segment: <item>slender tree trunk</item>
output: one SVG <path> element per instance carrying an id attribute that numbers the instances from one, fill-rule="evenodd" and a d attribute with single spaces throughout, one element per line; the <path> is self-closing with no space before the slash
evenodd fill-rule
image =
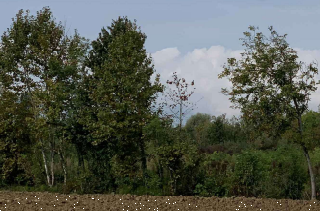
<path id="1" fill-rule="evenodd" d="M 83 166 L 83 156 L 81 155 L 81 151 L 80 147 L 76 146 L 78 158 L 78 172 L 77 170 L 78 174 L 78 177 L 80 175 L 80 171 L 81 167 L 83 168 L 82 164 Z"/>
<path id="2" fill-rule="evenodd" d="M 51 154 L 51 186 L 55 185 L 54 184 L 54 143 L 50 142 Z"/>
<path id="3" fill-rule="evenodd" d="M 144 176 L 144 179 L 147 179 L 145 178 L 146 174 L 147 170 L 146 172 L 147 168 L 147 160 L 145 150 L 143 144 L 141 144 L 142 146 L 141 145 L 142 160 L 142 168 Z"/>
<path id="4" fill-rule="evenodd" d="M 81 165 L 81 161 L 80 154 L 78 148 L 77 149 L 77 154 L 78 160 L 78 164 L 77 173 L 79 177 L 80 174 Z"/>
<path id="5" fill-rule="evenodd" d="M 162 167 L 160 163 L 158 163 L 158 171 L 161 182 L 164 180 L 163 179 L 163 171 Z M 162 184 L 163 183 L 161 183 L 161 184 Z"/>
<path id="6" fill-rule="evenodd" d="M 169 168 L 170 180 L 170 184 L 171 194 L 174 195 L 175 195 L 174 188 L 174 183 L 173 170 L 170 166 Z"/>
<path id="7" fill-rule="evenodd" d="M 146 178 L 147 164 L 147 160 L 145 150 L 145 145 L 143 141 L 144 140 L 140 140 L 140 144 L 139 142 L 141 152 L 141 156 L 142 168 L 144 181 L 145 187 L 146 185 Z"/>
<path id="8" fill-rule="evenodd" d="M 158 158 L 158 162 L 156 160 L 156 163 L 158 163 L 158 170 L 159 175 L 161 183 L 160 182 L 160 186 L 162 190 L 162 194 L 164 194 L 163 185 L 163 179 L 164 181 L 163 176 L 164 178 L 163 173 L 163 168 L 160 160 Z"/>
<path id="9" fill-rule="evenodd" d="M 59 149 L 58 154 L 60 155 L 61 165 L 63 169 L 64 173 L 64 185 L 66 185 L 67 179 L 67 172 L 65 160 L 63 155 L 61 151 L 61 149 Z"/>
<path id="10" fill-rule="evenodd" d="M 79 156 L 81 157 L 80 160 L 81 158 L 82 171 L 85 172 L 86 168 L 85 170 L 84 161 L 83 155 Z"/>
<path id="11" fill-rule="evenodd" d="M 84 159 L 82 153 L 82 147 L 79 147 L 77 144 L 76 146 L 78 157 L 78 171 L 77 169 L 78 177 L 82 176 L 80 174 L 80 173 L 81 169 L 83 174 L 85 172 Z M 80 186 L 82 192 L 83 190 L 83 183 L 81 179 L 81 183 Z"/>
<path id="12" fill-rule="evenodd" d="M 311 189 L 311 200 L 316 199 L 316 190 L 314 174 L 312 168 L 312 166 L 308 151 L 303 142 L 302 137 L 303 133 L 302 128 L 301 115 L 299 115 L 298 120 L 299 129 L 300 137 L 300 142 L 304 152 L 304 154 L 307 160 L 308 165 L 308 169 L 310 177 Z"/>
<path id="13" fill-rule="evenodd" d="M 41 150 L 43 157 L 44 165 L 47 178 L 48 186 L 51 187 L 50 179 L 49 170 L 48 172 L 47 162 L 45 154 L 43 147 L 43 145 L 41 146 Z"/>
<path id="14" fill-rule="evenodd" d="M 316 199 L 316 192 L 315 181 L 314 174 L 312 169 L 312 165 L 310 159 L 308 151 L 305 146 L 301 146 L 303 147 L 304 154 L 307 160 L 309 173 L 310 177 L 311 185 L 311 192 L 312 190 L 311 200 Z"/>
<path id="15" fill-rule="evenodd" d="M 179 125 L 180 129 L 179 127 L 180 130 L 180 134 L 181 133 L 182 125 L 182 98 L 180 101 L 180 115 L 179 119 L 180 123 Z"/>

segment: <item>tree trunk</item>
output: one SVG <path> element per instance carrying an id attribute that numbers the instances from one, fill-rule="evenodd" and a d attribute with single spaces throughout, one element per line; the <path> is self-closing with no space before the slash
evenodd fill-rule
<path id="1" fill-rule="evenodd" d="M 173 195 L 175 195 L 174 188 L 174 181 L 173 170 L 170 166 L 169 168 L 170 182 L 170 187 L 172 196 Z"/>
<path id="2" fill-rule="evenodd" d="M 179 130 L 181 134 L 182 124 L 182 98 L 180 101 L 180 115 L 179 120 L 180 122 L 179 127 L 180 127 Z"/>
<path id="3" fill-rule="evenodd" d="M 80 147 L 76 146 L 78 158 L 78 169 L 77 173 L 78 171 L 78 176 L 80 176 L 80 172 L 81 166 L 83 170 L 83 156 L 81 155 L 81 151 Z"/>
<path id="4" fill-rule="evenodd" d="M 147 160 L 145 151 L 145 147 L 142 139 L 139 144 L 140 145 L 141 155 L 142 168 L 144 181 L 146 187 L 146 176 L 147 164 Z"/>
<path id="5" fill-rule="evenodd" d="M 60 149 L 59 148 L 58 154 L 60 155 L 61 165 L 63 169 L 64 173 L 64 185 L 66 185 L 67 179 L 67 171 L 64 157 Z"/>
<path id="6" fill-rule="evenodd" d="M 144 148 L 144 146 L 142 150 L 141 148 L 142 152 L 142 167 L 145 183 L 146 186 L 146 181 L 147 167 L 147 160 Z"/>
<path id="7" fill-rule="evenodd" d="M 301 146 L 303 147 L 304 154 L 307 160 L 308 165 L 308 169 L 310 177 L 311 187 L 311 200 L 316 199 L 316 192 L 315 181 L 314 174 L 313 172 L 311 163 L 308 151 L 305 146 Z"/>
<path id="8" fill-rule="evenodd" d="M 82 153 L 82 147 L 80 147 L 76 144 L 77 153 L 78 157 L 78 171 L 77 169 L 78 177 L 82 176 L 80 174 L 80 173 L 81 169 L 83 174 L 85 171 L 84 163 L 84 159 Z M 83 191 L 83 184 L 82 179 L 80 185 L 81 191 Z"/>
<path id="9" fill-rule="evenodd" d="M 299 115 L 298 120 L 299 129 L 300 137 L 300 142 L 304 152 L 304 154 L 307 160 L 308 165 L 308 169 L 310 177 L 311 189 L 311 200 L 316 199 L 316 191 L 314 175 L 312 168 L 311 162 L 308 151 L 303 142 L 302 138 L 303 133 L 302 128 L 301 115 Z"/>
<path id="10" fill-rule="evenodd" d="M 54 184 L 54 143 L 50 142 L 51 154 L 51 186 L 55 185 Z"/>
<path id="11" fill-rule="evenodd" d="M 43 146 L 41 146 L 41 150 L 43 157 L 44 165 L 47 178 L 48 186 L 51 187 L 50 178 L 50 176 L 48 170 L 46 158 L 44 151 Z"/>
<path id="12" fill-rule="evenodd" d="M 162 189 L 162 194 L 164 194 L 163 185 L 164 178 L 163 173 L 163 168 L 160 160 L 158 159 L 159 160 L 155 162 L 158 163 L 158 171 L 161 183 L 160 182 L 161 191 Z"/>

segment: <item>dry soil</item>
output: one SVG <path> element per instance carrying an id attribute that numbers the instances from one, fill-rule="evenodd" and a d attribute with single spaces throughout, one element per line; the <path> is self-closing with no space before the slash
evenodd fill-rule
<path id="1" fill-rule="evenodd" d="M 123 195 L 79 195 L 71 194 L 67 195 L 42 192 L 16 192 L 2 191 L 0 194 L 0 211 L 10 210 L 17 211 L 21 210 L 30 211 L 52 211 L 63 210 L 68 211 L 75 210 L 96 210 L 100 211 L 104 210 L 121 211 L 153 211 L 227 211 L 257 211 L 261 210 L 266 211 L 297 211 L 320 210 L 320 202 L 316 201 L 277 199 L 271 199 L 249 198 L 241 197 L 223 198 L 213 197 L 207 198 L 203 197 L 181 196 L 145 196 Z"/>

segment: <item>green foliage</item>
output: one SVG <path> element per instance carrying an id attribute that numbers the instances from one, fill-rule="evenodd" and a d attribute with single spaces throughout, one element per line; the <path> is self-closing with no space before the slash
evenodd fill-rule
<path id="1" fill-rule="evenodd" d="M 303 141 L 308 147 L 309 148 L 313 149 L 315 146 L 319 146 L 320 142 L 320 113 L 312 111 L 309 111 L 302 116 L 302 120 L 303 130 L 304 131 L 303 136 Z"/>
<path id="2" fill-rule="evenodd" d="M 146 195 L 161 195 L 163 194 L 163 190 L 161 182 L 161 179 L 158 174 L 149 170 L 147 172 L 148 177 L 147 177 L 144 182 L 142 175 L 142 174 L 138 176 L 133 178 L 127 177 L 120 177 L 116 179 L 116 183 L 118 187 L 117 189 L 117 193 L 122 194 Z"/>
<path id="3" fill-rule="evenodd" d="M 88 151 L 87 153 L 88 165 L 88 172 L 82 172 L 83 176 L 82 184 L 84 185 L 83 189 L 89 190 L 93 191 L 97 193 L 109 192 L 114 191 L 116 186 L 115 181 L 115 176 L 122 173 L 112 173 L 112 167 L 113 166 L 117 167 L 113 169 L 113 171 L 117 172 L 116 170 L 120 168 L 117 165 L 117 163 L 112 163 L 112 159 L 111 154 L 108 150 L 108 147 L 105 147 L 107 143 L 102 143 L 98 146 L 93 146 L 87 147 Z"/>
<path id="4" fill-rule="evenodd" d="M 88 41 L 76 32 L 73 36 L 67 36 L 62 24 L 56 22 L 49 8 L 44 8 L 34 16 L 21 10 L 13 20 L 11 27 L 1 37 L 0 52 L 0 188 L 22 191 L 45 191 L 65 193 L 108 193 L 148 195 L 246 196 L 301 199 L 309 191 L 308 184 L 307 164 L 303 159 L 309 149 L 318 188 L 320 183 L 320 153 L 319 146 L 320 112 L 307 111 L 309 94 L 316 90 L 314 77 L 318 70 L 313 65 L 305 66 L 297 61 L 297 55 L 285 41 L 286 36 L 280 36 L 271 27 L 269 39 L 260 33 L 245 32 L 244 44 L 246 48 L 240 61 L 231 57 L 220 76 L 229 78 L 233 85 L 232 91 L 224 91 L 230 95 L 235 107 L 241 108 L 243 115 L 240 119 L 234 118 L 228 119 L 225 114 L 218 116 L 198 113 L 189 119 L 184 128 L 172 127 L 173 119 L 167 116 L 162 118 L 162 106 L 155 112 L 155 102 L 158 94 L 164 90 L 158 73 L 153 84 L 149 81 L 155 72 L 151 59 L 144 48 L 146 36 L 137 25 L 126 17 L 120 17 L 112 22 L 110 27 L 101 30 L 98 39 L 92 42 L 90 52 Z M 170 109 L 181 108 L 175 115 L 181 123 L 186 112 L 182 110 L 192 93 L 187 93 L 187 84 L 174 73 L 174 80 L 166 83 L 175 85 L 176 91 L 171 91 L 170 95 L 175 104 L 171 105 Z M 47 179 L 53 172 L 56 183 L 51 187 Z M 255 27 L 249 27 L 252 32 L 256 31 Z M 45 170 L 45 163 L 49 169 Z"/>
<path id="5" fill-rule="evenodd" d="M 195 194 L 203 197 L 220 196 L 225 196 L 226 192 L 225 194 L 226 188 L 220 185 L 219 184 L 220 181 L 218 181 L 213 177 L 209 177 L 204 180 L 204 184 L 203 185 L 199 183 L 197 184 L 195 189 L 194 192 Z"/>
<path id="6" fill-rule="evenodd" d="M 296 133 L 298 133 L 297 140 L 308 159 L 309 149 L 303 139 L 303 134 L 302 115 L 307 111 L 311 93 L 317 90 L 317 84 L 314 77 L 319 73 L 315 63 L 306 65 L 298 60 L 297 52 L 290 48 L 286 40 L 286 34 L 282 36 L 277 33 L 272 27 L 269 27 L 270 35 L 268 38 L 260 32 L 257 32 L 257 28 L 250 26 L 249 28 L 250 32 L 244 32 L 243 45 L 246 49 L 241 55 L 241 59 L 229 58 L 228 63 L 224 66 L 224 70 L 218 77 L 227 77 L 232 84 L 232 88 L 229 92 L 227 89 L 222 89 L 224 94 L 228 95 L 235 108 L 240 108 L 244 119 L 252 124 L 257 129 L 261 131 L 265 131 L 269 136 L 276 137 L 280 136 L 288 127 L 293 120 L 297 121 Z M 313 200 L 316 196 L 314 177 L 312 168 L 309 169 L 312 191 L 311 197 Z M 307 159 L 308 165 L 311 167 L 311 160 Z"/>
<path id="7" fill-rule="evenodd" d="M 314 172 L 316 176 L 316 181 L 317 193 L 319 193 L 320 191 L 320 175 L 319 177 L 320 173 L 320 148 L 318 147 L 317 146 L 311 154 L 310 152 L 310 159 L 314 160 L 313 161 L 313 166 Z M 309 187 L 308 185 L 307 187 Z"/>
<path id="8" fill-rule="evenodd" d="M 182 170 L 178 182 L 177 180 L 177 185 L 176 194 L 183 195 L 192 195 L 194 194 L 194 190 L 198 182 L 204 178 L 205 174 L 204 170 L 201 166 L 203 162 L 204 157 L 203 155 L 198 153 L 198 150 L 196 145 L 192 144 L 187 144 L 188 146 L 187 150 L 185 151 L 183 156 L 184 158 L 182 166 Z"/>
<path id="9" fill-rule="evenodd" d="M 308 107 L 309 95 L 316 90 L 316 84 L 314 78 L 318 71 L 313 63 L 305 66 L 297 61 L 298 57 L 296 51 L 290 48 L 286 40 L 286 35 L 280 35 L 270 27 L 270 37 L 265 36 L 254 27 L 249 27 L 250 32 L 244 32 L 243 44 L 246 48 L 240 60 L 233 58 L 228 59 L 228 63 L 224 66 L 224 70 L 218 77 L 228 77 L 233 86 L 232 90 L 228 91 L 223 89 L 225 94 L 230 95 L 230 99 L 234 106 L 241 109 L 244 117 L 247 120 L 253 121 L 255 125 L 265 130 L 272 130 L 277 129 L 282 130 L 288 119 L 298 118 Z M 300 83 L 295 83 L 296 79 Z"/>
<path id="10" fill-rule="evenodd" d="M 188 134 L 189 133 L 192 140 L 195 140 L 198 145 L 204 144 L 209 142 L 206 140 L 208 136 L 208 129 L 212 117 L 208 114 L 197 113 L 197 114 L 191 116 L 187 121 L 184 127 Z"/>
<path id="11" fill-rule="evenodd" d="M 28 137 L 29 129 L 23 126 L 27 123 L 26 122 L 24 117 L 28 114 L 26 110 L 27 104 L 25 101 L 19 103 L 17 97 L 10 93 L 4 90 L 1 96 L 0 105 L 0 142 L 1 164 L 1 170 L 0 168 L 2 182 L 6 184 L 12 184 L 16 182 L 15 178 L 19 175 L 23 174 L 24 170 L 22 166 L 23 162 L 19 162 L 24 154 L 30 153 L 31 139 Z M 22 181 L 18 181 L 21 183 Z"/>
<path id="12" fill-rule="evenodd" d="M 151 85 L 150 78 L 155 73 L 151 57 L 148 56 L 144 47 L 146 36 L 135 23 L 131 21 L 126 17 L 116 19 L 107 30 L 103 29 L 97 40 L 92 43 L 92 49 L 86 62 L 92 72 L 92 76 L 88 76 L 90 85 L 89 98 L 93 106 L 88 107 L 89 111 L 85 123 L 91 134 L 92 138 L 92 144 L 99 146 L 100 143 L 107 142 L 102 147 L 107 151 L 109 158 L 104 161 L 107 166 L 113 156 L 119 168 L 116 171 L 118 175 L 123 173 L 131 177 L 132 173 L 136 171 L 137 157 L 141 157 L 143 171 L 146 171 L 145 141 L 142 136 L 143 132 L 143 128 L 152 118 L 152 107 L 158 93 L 162 91 L 163 87 L 159 82 L 159 75 L 155 78 L 155 83 Z"/>
<path id="13" fill-rule="evenodd" d="M 264 194 L 266 197 L 279 198 L 286 198 L 297 199 L 301 198 L 304 189 L 304 185 L 308 178 L 306 171 L 306 167 L 302 161 L 304 156 L 300 150 L 294 145 L 286 145 L 279 147 L 276 151 L 268 153 L 264 155 L 265 164 L 267 164 L 268 170 L 267 177 L 264 184 Z"/>
<path id="14" fill-rule="evenodd" d="M 202 156 L 198 154 L 197 148 L 189 139 L 186 133 L 181 133 L 176 129 L 170 127 L 170 122 L 156 118 L 145 128 L 145 137 L 150 140 L 147 153 L 150 160 L 154 163 L 153 167 L 158 173 L 162 188 L 167 185 L 165 177 L 167 171 L 169 179 L 170 194 L 192 194 L 195 186 L 199 177 L 201 177 L 200 167 Z M 181 137 L 183 141 L 180 140 Z"/>
<path id="15" fill-rule="evenodd" d="M 199 182 L 196 186 L 194 190 L 194 194 L 201 196 L 227 196 L 228 194 L 230 183 L 228 176 L 228 170 L 229 166 L 232 161 L 231 156 L 223 153 L 219 153 L 215 152 L 214 154 L 207 155 L 202 165 L 205 171 L 203 177 L 197 182 Z"/>
<path id="16" fill-rule="evenodd" d="M 169 143 L 172 141 L 173 137 L 172 128 L 171 130 L 172 121 L 164 119 L 160 119 L 159 117 L 155 117 L 154 119 L 150 121 L 150 123 L 143 128 L 143 132 L 145 139 L 146 140 L 150 143 L 156 144 L 155 145 L 156 147 L 160 146 L 164 144 Z"/>
<path id="17" fill-rule="evenodd" d="M 258 154 L 254 151 L 245 151 L 240 154 L 235 156 L 235 161 L 234 170 L 232 173 L 233 181 L 233 190 L 232 190 L 234 194 L 238 194 L 246 196 L 252 196 L 259 195 L 261 191 L 261 184 L 262 178 L 265 173 Z"/>
<path id="18" fill-rule="evenodd" d="M 226 121 L 226 115 L 224 114 L 222 115 L 217 117 L 213 117 L 213 120 L 208 130 L 208 137 L 210 141 L 210 144 L 216 144 L 223 143 L 227 141 L 227 134 L 225 129 L 227 124 L 228 124 Z"/>
<path id="19" fill-rule="evenodd" d="M 183 161 L 183 156 L 187 149 L 186 145 L 182 143 L 180 144 L 176 142 L 169 145 L 165 145 L 161 146 L 157 149 L 157 153 L 159 156 L 160 161 L 161 165 L 166 167 L 169 171 L 170 177 L 171 195 L 176 193 L 177 185 L 177 180 L 181 177 L 183 165 L 184 159 Z"/>
<path id="20" fill-rule="evenodd" d="M 151 58 L 148 57 L 144 48 L 144 44 L 146 37 L 138 28 L 136 24 L 131 22 L 126 18 L 120 18 L 112 23 L 111 27 L 108 27 L 110 33 L 103 30 L 104 40 L 110 40 L 110 42 L 98 42 L 103 38 L 101 37 L 92 44 L 94 48 L 90 53 L 89 62 L 93 75 L 91 80 L 92 84 L 96 84 L 96 88 L 92 90 L 90 97 L 97 106 L 96 113 L 97 122 L 91 122 L 89 126 L 93 129 L 95 138 L 97 138 L 97 143 L 108 139 L 108 137 L 114 137 L 114 141 L 119 140 L 120 148 L 123 141 L 120 139 L 129 139 L 132 133 L 137 133 L 151 118 L 150 113 L 151 105 L 155 98 L 157 93 L 162 90 L 157 78 L 153 86 L 149 80 L 154 71 Z M 100 48 L 104 48 L 107 53 L 103 57 L 108 58 L 100 64 L 100 68 L 95 63 L 97 55 L 95 51 Z"/>
<path id="21" fill-rule="evenodd" d="M 55 146 L 55 140 L 61 140 L 64 129 L 66 114 L 72 98 L 72 91 L 75 87 L 73 82 L 77 80 L 78 76 L 79 64 L 84 57 L 87 47 L 86 40 L 79 36 L 77 31 L 73 37 L 69 37 L 65 35 L 64 28 L 61 23 L 56 23 L 49 8 L 44 8 L 35 15 L 37 16 L 29 15 L 29 11 L 20 10 L 14 19 L 10 28 L 5 32 L 1 38 L 0 59 L 0 82 L 2 85 L 2 92 L 1 97 L 3 102 L 7 102 L 5 106 L 8 108 L 9 102 L 16 104 L 11 106 L 17 110 L 16 112 L 4 111 L 12 117 L 7 117 L 8 121 L 17 122 L 15 131 L 22 131 L 17 133 L 9 133 L 13 135 L 23 136 L 24 142 L 31 142 L 36 149 L 39 144 L 43 153 L 45 153 L 44 145 L 49 143 L 50 146 Z M 9 148 L 17 155 L 6 159 L 4 167 L 4 177 L 8 178 L 10 174 L 17 174 L 18 171 L 25 171 L 17 165 L 21 148 L 25 144 L 14 141 L 13 145 Z M 8 138 L 12 140 L 17 139 L 9 136 L 4 133 L 2 141 Z M 9 130 L 8 126 L 2 125 L 1 130 Z M 51 147 L 51 153 L 55 150 Z"/>

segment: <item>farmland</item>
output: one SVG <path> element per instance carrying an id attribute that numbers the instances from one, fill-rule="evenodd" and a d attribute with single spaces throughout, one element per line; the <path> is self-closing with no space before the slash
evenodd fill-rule
<path id="1" fill-rule="evenodd" d="M 218 211 L 245 210 L 249 211 L 254 210 L 262 210 L 269 211 L 274 210 L 281 211 L 287 210 L 294 211 L 320 210 L 320 204 L 318 201 L 298 200 L 285 200 L 253 198 L 237 197 L 224 198 L 214 197 L 173 196 L 147 196 L 123 195 L 113 195 L 91 194 L 90 195 L 60 194 L 44 192 L 15 192 L 5 191 L 0 193 L 0 210 L 45 210 L 49 211 L 60 210 L 118 210 L 150 210 L 169 211 L 174 210 L 187 211 Z"/>

